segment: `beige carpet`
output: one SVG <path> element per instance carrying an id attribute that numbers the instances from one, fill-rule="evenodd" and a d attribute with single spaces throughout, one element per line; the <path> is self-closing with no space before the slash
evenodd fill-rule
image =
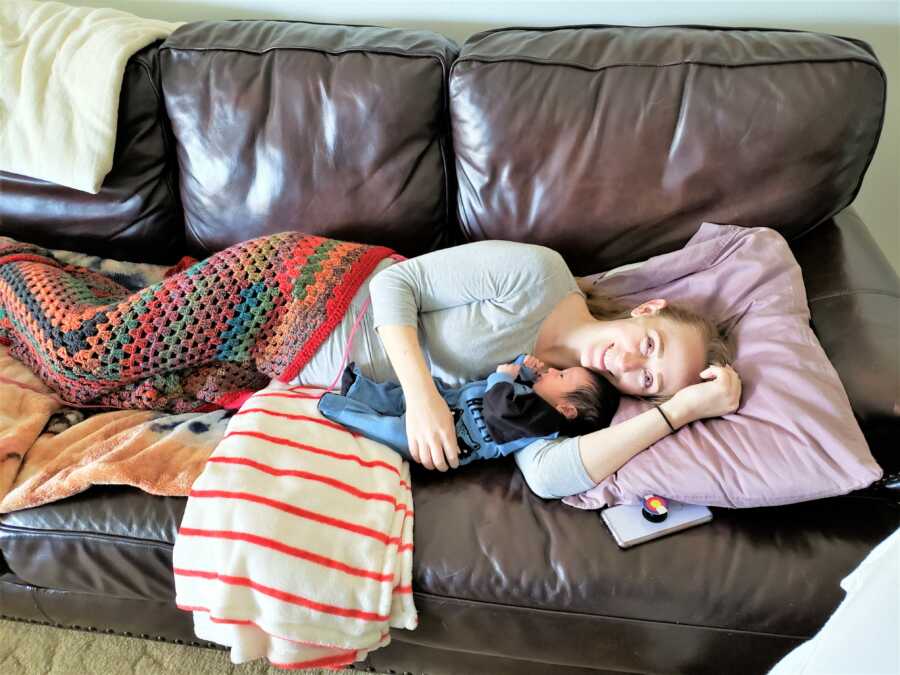
<path id="1" fill-rule="evenodd" d="M 349 675 L 362 671 L 307 670 L 299 671 L 287 671 L 274 668 L 262 660 L 240 665 L 231 664 L 226 651 L 216 650 L 102 633 L 65 629 L 16 621 L 0 620 L 0 673 L 6 675 L 272 675 L 290 672 L 306 675 L 323 675 L 337 672 Z"/>

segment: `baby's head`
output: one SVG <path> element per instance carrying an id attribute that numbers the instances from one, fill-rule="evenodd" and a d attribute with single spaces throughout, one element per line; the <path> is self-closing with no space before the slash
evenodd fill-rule
<path id="1" fill-rule="evenodd" d="M 560 370 L 551 367 L 539 374 L 533 385 L 534 392 L 555 409 L 566 419 L 566 434 L 572 436 L 586 433 L 609 426 L 619 404 L 619 391 L 604 378 L 581 365 Z"/>

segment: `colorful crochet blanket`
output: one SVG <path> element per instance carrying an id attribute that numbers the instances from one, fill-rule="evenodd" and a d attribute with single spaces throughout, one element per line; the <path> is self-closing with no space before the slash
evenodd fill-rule
<path id="1" fill-rule="evenodd" d="M 275 378 L 286 381 L 295 377 L 342 318 L 357 289 L 382 259 L 394 253 L 389 249 L 291 232 L 267 236 L 237 244 L 135 293 L 103 275 L 85 268 L 59 262 L 48 250 L 0 236 L 0 341 L 9 345 L 13 356 L 25 363 L 69 405 L 156 409 L 184 412 L 232 405 Z"/>

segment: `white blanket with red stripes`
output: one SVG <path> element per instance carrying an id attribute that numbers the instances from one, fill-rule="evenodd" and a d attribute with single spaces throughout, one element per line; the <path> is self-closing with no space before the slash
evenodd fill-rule
<path id="1" fill-rule="evenodd" d="M 250 397 L 230 421 L 224 438 L 193 485 L 174 547 L 174 568 L 177 606 L 192 613 L 197 637 L 231 647 L 231 661 L 237 664 L 266 656 L 272 664 L 284 668 L 340 667 L 364 658 L 369 651 L 390 643 L 389 627 L 415 629 L 418 620 L 412 596 L 413 505 L 408 464 L 395 452 L 322 418 L 315 407 L 321 390 L 297 387 L 287 390 L 266 389 Z"/>

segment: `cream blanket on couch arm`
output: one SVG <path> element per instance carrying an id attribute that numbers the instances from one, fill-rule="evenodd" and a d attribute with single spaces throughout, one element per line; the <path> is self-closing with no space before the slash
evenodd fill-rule
<path id="1" fill-rule="evenodd" d="M 157 39 L 164 38 L 181 24 L 141 18 L 118 10 L 67 6 L 56 2 L 34 2 L 30 0 L 4 0 L 0 5 L 0 140 L 0 170 L 44 180 L 95 194 L 112 166 L 116 135 L 119 98 L 125 66 L 131 55 Z"/>

